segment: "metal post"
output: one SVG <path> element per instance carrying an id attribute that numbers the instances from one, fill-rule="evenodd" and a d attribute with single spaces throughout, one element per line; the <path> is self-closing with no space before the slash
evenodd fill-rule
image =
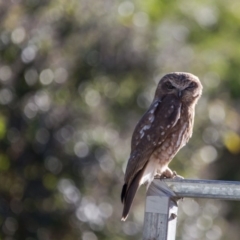
<path id="1" fill-rule="evenodd" d="M 178 208 L 176 200 L 176 194 L 168 188 L 164 181 L 158 181 L 157 185 L 155 180 L 150 186 L 147 193 L 146 205 L 145 212 L 144 223 L 143 236 L 143 240 L 175 240 L 177 218 L 177 214 Z"/>
<path id="2" fill-rule="evenodd" d="M 143 236 L 143 240 L 175 240 L 176 231 L 177 215 L 178 206 L 177 205 L 177 199 L 185 197 L 194 198 L 204 198 L 226 200 L 240 200 L 240 182 L 205 180 L 177 179 L 165 179 L 163 180 L 155 179 L 150 186 L 147 192 L 145 215 L 144 219 Z"/>

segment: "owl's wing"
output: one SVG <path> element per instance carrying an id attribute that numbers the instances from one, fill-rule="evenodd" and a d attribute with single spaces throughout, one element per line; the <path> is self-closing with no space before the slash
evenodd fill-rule
<path id="1" fill-rule="evenodd" d="M 149 158 L 153 152 L 166 138 L 172 130 L 172 129 L 176 124 L 180 117 L 181 106 L 181 102 L 177 98 L 172 95 L 168 95 L 160 101 L 153 102 L 149 109 L 143 116 L 137 125 L 134 131 L 132 138 L 131 149 L 131 153 L 128 162 L 125 175 L 125 183 L 134 178 L 135 174 L 145 166 Z"/>
<path id="2" fill-rule="evenodd" d="M 172 95 L 167 95 L 160 101 L 153 102 L 148 111 L 144 115 L 139 122 L 136 127 L 133 134 L 131 146 L 131 153 L 128 162 L 125 175 L 125 183 L 122 188 L 121 199 L 124 205 L 122 217 L 123 222 L 126 219 L 136 192 L 139 187 L 142 176 L 145 168 L 152 153 L 166 138 L 179 119 L 180 118 L 181 106 L 180 100 Z"/>
<path id="3" fill-rule="evenodd" d="M 131 145 L 131 153 L 133 152 L 135 148 L 139 145 L 139 143 L 143 141 L 144 137 L 146 137 L 145 134 L 146 130 L 150 129 L 155 119 L 156 111 L 159 106 L 160 103 L 161 105 L 161 101 L 156 101 L 152 103 L 148 110 L 142 117 L 137 124 L 135 128 L 132 136 Z"/>

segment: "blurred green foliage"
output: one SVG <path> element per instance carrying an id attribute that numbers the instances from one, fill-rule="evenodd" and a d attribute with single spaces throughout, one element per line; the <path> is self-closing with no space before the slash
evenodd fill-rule
<path id="1" fill-rule="evenodd" d="M 51 0 L 10 0 L 0 2 L 0 193 L 0 240 L 56 240 L 139 239 L 141 235 L 144 210 L 144 187 L 137 195 L 128 222 L 120 222 L 121 211 L 120 194 L 123 181 L 123 173 L 130 150 L 130 138 L 135 125 L 151 102 L 157 82 L 166 73 L 176 71 L 187 71 L 199 76 L 204 86 L 204 93 L 197 107 L 193 138 L 185 148 L 181 150 L 170 167 L 186 178 L 204 178 L 240 181 L 240 162 L 240 50 L 239 46 L 240 4 L 237 0 L 190 1 L 182 0 L 177 1 L 137 0 L 133 1 Z M 239 239 L 240 203 L 231 203 L 209 200 L 184 200 L 180 205 L 178 225 L 178 240 L 194 239 Z"/>

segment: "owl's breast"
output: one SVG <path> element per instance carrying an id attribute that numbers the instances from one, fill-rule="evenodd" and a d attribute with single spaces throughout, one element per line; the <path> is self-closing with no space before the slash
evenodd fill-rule
<path id="1" fill-rule="evenodd" d="M 172 130 L 166 138 L 164 142 L 158 146 L 151 156 L 151 159 L 153 159 L 159 163 L 160 168 L 169 164 L 170 162 L 176 154 L 188 141 L 191 135 L 190 126 L 189 127 L 189 122 L 179 122 Z"/>

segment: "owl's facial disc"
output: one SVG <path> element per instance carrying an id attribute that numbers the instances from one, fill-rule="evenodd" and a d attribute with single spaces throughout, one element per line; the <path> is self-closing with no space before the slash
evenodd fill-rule
<path id="1" fill-rule="evenodd" d="M 183 91 L 182 101 L 188 103 L 193 104 L 191 103 L 196 103 L 196 102 L 201 95 L 202 91 L 201 83 L 200 85 L 199 82 L 195 81 L 192 80 L 186 81 L 186 86 Z"/>
<path id="2" fill-rule="evenodd" d="M 181 102 L 184 102 L 188 104 L 195 104 L 201 95 L 202 91 L 202 87 L 201 83 L 197 77 L 192 74 L 188 73 L 180 72 L 176 72 L 174 73 L 170 73 L 166 75 L 160 80 L 157 88 L 155 94 L 154 101 L 155 101 L 162 98 L 167 95 L 173 95 L 178 98 Z"/>

